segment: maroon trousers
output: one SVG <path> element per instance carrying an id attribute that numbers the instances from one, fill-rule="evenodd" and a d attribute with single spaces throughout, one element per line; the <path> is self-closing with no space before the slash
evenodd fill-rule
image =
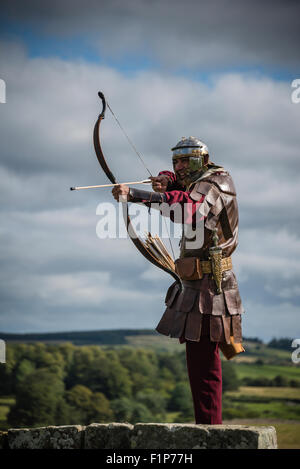
<path id="1" fill-rule="evenodd" d="M 186 342 L 186 358 L 189 380 L 193 399 L 195 418 L 196 424 L 222 424 L 222 370 L 218 343 L 210 341 L 207 328 L 203 328 L 203 332 L 199 342 L 189 341 Z"/>

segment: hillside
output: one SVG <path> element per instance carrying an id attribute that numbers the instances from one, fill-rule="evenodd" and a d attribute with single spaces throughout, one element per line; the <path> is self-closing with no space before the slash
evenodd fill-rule
<path id="1" fill-rule="evenodd" d="M 32 343 L 36 342 L 51 343 L 71 342 L 75 345 L 121 345 L 127 343 L 126 336 L 146 336 L 150 335 L 155 336 L 159 336 L 156 331 L 149 329 L 122 329 L 120 330 L 113 330 L 71 331 L 47 333 L 26 333 L 22 334 L 18 333 L 4 333 L 0 332 L 0 338 L 6 342 L 11 342 Z"/>
<path id="2" fill-rule="evenodd" d="M 35 403 L 49 394 L 46 400 L 47 405 L 55 399 L 61 399 L 58 417 L 52 420 L 57 425 L 57 418 L 62 418 L 62 424 L 82 422 L 85 418 L 94 421 L 118 420 L 135 418 L 139 421 L 193 422 L 190 393 L 185 366 L 185 347 L 178 340 L 160 335 L 152 330 L 129 330 L 80 331 L 40 334 L 0 334 L 0 338 L 6 341 L 7 363 L 0 366 L 0 429 L 4 430 L 13 425 L 25 425 L 23 403 L 32 404 L 31 410 L 39 419 L 42 406 Z M 223 410 L 224 421 L 254 424 L 273 423 L 278 431 L 281 448 L 300 448 L 300 367 L 291 360 L 293 349 L 287 350 L 288 341 L 283 344 L 285 349 L 277 348 L 280 342 L 265 344 L 256 338 L 245 338 L 243 345 L 247 351 L 228 362 L 221 354 L 224 381 Z M 18 417 L 11 413 L 10 421 L 6 420 L 17 403 Z M 47 412 L 42 423 L 49 424 Z M 53 391 L 56 382 L 57 393 Z M 83 401 L 84 409 L 80 407 Z"/>

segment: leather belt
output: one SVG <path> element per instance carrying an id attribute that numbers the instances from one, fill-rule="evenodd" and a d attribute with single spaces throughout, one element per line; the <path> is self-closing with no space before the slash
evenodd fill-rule
<path id="1" fill-rule="evenodd" d="M 212 268 L 210 260 L 202 260 L 198 258 L 194 257 L 188 257 L 175 260 L 175 270 L 176 272 L 182 280 L 197 280 L 202 279 L 204 274 L 208 274 L 212 273 Z M 226 258 L 222 258 L 221 265 L 222 272 L 228 270 L 232 270 L 232 261 L 231 256 Z"/>

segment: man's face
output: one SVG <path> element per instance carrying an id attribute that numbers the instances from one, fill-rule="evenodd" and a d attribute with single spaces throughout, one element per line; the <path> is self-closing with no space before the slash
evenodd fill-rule
<path id="1" fill-rule="evenodd" d="M 184 157 L 180 158 L 176 158 L 176 159 L 174 162 L 174 169 L 179 180 L 179 182 L 183 182 L 187 174 L 187 170 L 189 167 L 189 157 Z"/>

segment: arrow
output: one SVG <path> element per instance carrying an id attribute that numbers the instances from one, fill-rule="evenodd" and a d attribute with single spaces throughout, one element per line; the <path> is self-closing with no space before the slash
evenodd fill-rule
<path id="1" fill-rule="evenodd" d="M 89 186 L 71 187 L 70 190 L 80 190 L 84 189 L 97 188 L 110 187 L 117 186 L 121 184 L 131 185 L 136 184 L 150 184 L 152 181 L 148 179 L 145 179 L 147 180 L 128 182 L 112 184 L 97 185 Z"/>

